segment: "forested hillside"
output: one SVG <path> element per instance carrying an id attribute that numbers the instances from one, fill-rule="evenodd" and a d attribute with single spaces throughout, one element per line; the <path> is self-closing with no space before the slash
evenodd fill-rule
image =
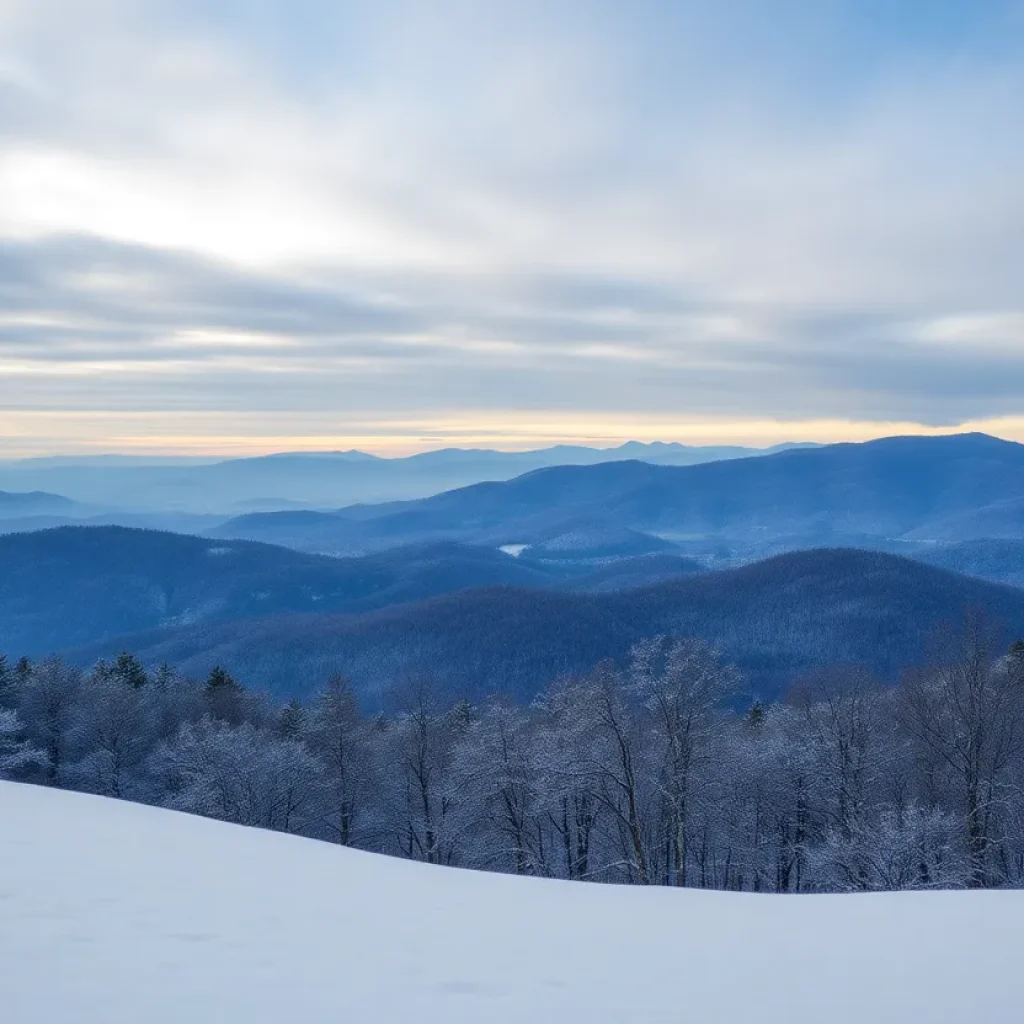
<path id="1" fill-rule="evenodd" d="M 662 631 L 712 640 L 742 669 L 749 691 L 772 698 L 795 676 L 823 664 L 858 663 L 892 681 L 902 667 L 925 657 L 927 635 L 938 621 L 958 618 L 969 605 L 984 608 L 1013 635 L 1024 635 L 1024 592 L 960 576 L 894 556 L 863 551 L 823 550 L 785 555 L 730 571 L 692 575 L 632 591 L 586 594 L 515 588 L 470 590 L 360 615 L 305 614 L 184 626 L 117 638 L 70 652 L 83 666 L 128 646 L 149 663 L 169 662 L 200 675 L 219 662 L 243 678 L 285 697 L 305 695 L 337 671 L 346 674 L 371 707 L 393 680 L 425 677 L 437 681 L 449 694 L 475 699 L 496 692 L 527 701 L 559 674 L 583 671 L 601 658 L 622 658 L 633 642 Z"/>
<path id="2" fill-rule="evenodd" d="M 66 527 L 46 531 L 0 536 L 0 648 L 35 655 L 157 626 L 200 623 L 311 610 L 362 611 L 475 586 L 510 584 L 521 586 L 560 585 L 563 576 L 496 551 L 443 543 L 395 550 L 371 558 L 342 560 L 303 554 L 277 546 L 236 541 L 222 542 L 177 534 L 110 527 Z"/>

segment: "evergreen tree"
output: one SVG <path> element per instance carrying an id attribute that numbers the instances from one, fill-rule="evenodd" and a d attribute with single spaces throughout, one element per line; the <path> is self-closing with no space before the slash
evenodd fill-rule
<path id="1" fill-rule="evenodd" d="M 744 718 L 744 722 L 746 726 L 752 729 L 756 729 L 764 724 L 766 716 L 766 710 L 764 704 L 756 699 L 747 712 Z"/>
<path id="2" fill-rule="evenodd" d="M 126 685 L 134 689 L 140 689 L 148 683 L 148 676 L 141 662 L 131 653 L 123 651 L 117 657 L 111 670 L 112 674 Z"/>
<path id="3" fill-rule="evenodd" d="M 212 718 L 238 725 L 242 718 L 242 706 L 243 688 L 222 666 L 215 666 L 210 672 L 205 685 L 205 699 L 207 712 Z"/>
<path id="4" fill-rule="evenodd" d="M 22 686 L 28 681 L 32 674 L 32 665 L 28 657 L 22 656 L 15 665 L 14 670 L 15 682 L 18 687 Z"/>

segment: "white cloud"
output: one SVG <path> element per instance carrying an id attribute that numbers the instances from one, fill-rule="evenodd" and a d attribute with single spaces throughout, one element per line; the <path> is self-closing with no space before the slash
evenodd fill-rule
<path id="1" fill-rule="evenodd" d="M 18 255 L 76 234 L 194 260 L 173 274 L 99 251 L 34 269 L 42 278 L 7 290 L 12 312 L 0 326 L 0 399 L 30 373 L 38 386 L 15 397 L 21 407 L 172 402 L 186 389 L 197 408 L 320 403 L 326 411 L 356 374 L 362 402 L 383 410 L 521 406 L 606 414 L 674 407 L 735 416 L 822 416 L 931 422 L 1021 413 L 1021 400 L 1002 382 L 1022 365 L 1020 281 L 1024 275 L 1024 66 L 1014 48 L 952 37 L 929 49 L 888 42 L 853 48 L 834 9 L 783 2 L 778 29 L 754 6 L 737 1 L 733 21 L 703 5 L 523 4 L 250 4 L 7 1 L 0 11 L 0 116 L 8 126 L 0 156 L 0 235 Z M 108 378 L 92 396 L 66 383 L 100 367 Z M 266 381 L 285 372 L 295 387 L 272 395 Z"/>

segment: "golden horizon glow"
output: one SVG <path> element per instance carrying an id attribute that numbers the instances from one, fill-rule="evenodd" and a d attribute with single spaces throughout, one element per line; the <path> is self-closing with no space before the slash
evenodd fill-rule
<path id="1" fill-rule="evenodd" d="M 380 456 L 400 457 L 445 447 L 480 448 L 520 451 L 566 444 L 610 449 L 628 441 L 661 441 L 703 446 L 732 445 L 767 447 L 786 442 L 856 442 L 897 435 L 937 436 L 977 431 L 1024 443 L 1024 416 L 966 421 L 955 425 L 935 426 L 909 421 L 860 421 L 837 419 L 776 420 L 772 419 L 689 419 L 653 414 L 538 412 L 508 410 L 458 413 L 432 418 L 387 417 L 350 422 L 336 432 L 327 429 L 326 415 L 170 412 L 164 413 L 40 412 L 0 413 L 1 458 L 114 454 L 149 456 L 232 457 L 290 451 L 316 452 L 355 449 Z"/>

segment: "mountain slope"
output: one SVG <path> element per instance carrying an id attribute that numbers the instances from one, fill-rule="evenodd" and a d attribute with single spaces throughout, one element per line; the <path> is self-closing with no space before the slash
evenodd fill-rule
<path id="1" fill-rule="evenodd" d="M 913 557 L 920 561 L 955 572 L 1013 586 L 1024 587 L 1024 540 L 978 539 L 956 544 L 941 545 L 925 548 L 914 553 Z"/>
<path id="2" fill-rule="evenodd" d="M 978 434 L 939 437 L 898 437 L 863 443 L 790 450 L 768 456 L 675 467 L 631 461 L 538 470 L 507 482 L 478 484 L 418 501 L 347 508 L 316 523 L 320 543 L 329 537 L 334 549 L 381 546 L 443 537 L 484 544 L 530 544 L 572 528 L 580 519 L 588 519 L 596 532 L 630 530 L 672 541 L 727 537 L 743 545 L 787 537 L 806 545 L 843 543 L 846 537 L 890 538 L 924 536 L 936 524 L 1004 503 L 1024 502 L 1024 446 Z M 270 540 L 279 520 L 274 514 L 225 523 L 217 535 Z M 290 542 L 301 544 L 301 528 Z"/>
<path id="3" fill-rule="evenodd" d="M 4 1013 L 7 1020 L 121 1024 L 215 1021 L 274 1024 L 287 1020 L 403 1023 L 414 1020 L 460 1024 L 586 1021 L 590 1024 L 664 1024 L 680 1020 L 801 1024 L 906 1024 L 910 1022 L 1011 1024 L 1019 1019 L 1021 991 L 1015 964 L 1024 936 L 1024 892 L 1004 891 L 777 897 L 530 879 L 422 865 L 109 799 L 0 782 L 0 816 L 16 841 L 0 844 L 4 912 L 0 917 L 0 960 L 4 965 Z"/>
<path id="4" fill-rule="evenodd" d="M 371 559 L 343 560 L 307 555 L 271 545 L 217 541 L 175 534 L 111 527 L 67 527 L 33 533 L 0 536 L 0 650 L 36 655 L 129 632 L 175 623 L 195 623 L 308 610 L 361 611 L 474 586 L 513 584 L 521 586 L 555 585 L 561 577 L 494 550 L 475 549 L 448 544 L 396 550 Z"/>
<path id="5" fill-rule="evenodd" d="M 955 542 L 990 538 L 1007 539 L 1024 539 L 1024 497 L 1013 497 L 957 512 L 926 523 L 908 534 L 908 539 L 914 540 Z"/>
<path id="6" fill-rule="evenodd" d="M 59 516 L 73 516 L 77 514 L 85 514 L 86 510 L 70 499 L 61 495 L 41 491 L 21 492 L 0 491 L 0 527 L 3 527 L 3 520 L 23 517 L 52 515 Z"/>
<path id="7" fill-rule="evenodd" d="M 637 639 L 663 632 L 704 637 L 716 643 L 745 673 L 749 691 L 771 698 L 794 677 L 816 666 L 845 662 L 862 663 L 888 679 L 925 655 L 928 637 L 938 621 L 958 619 L 968 605 L 983 608 L 1013 636 L 1024 636 L 1024 592 L 956 575 L 903 558 L 868 551 L 826 550 L 783 555 L 734 570 L 685 576 L 636 591 L 590 594 L 508 588 L 470 590 L 362 615 L 297 615 L 151 631 L 70 652 L 79 662 L 88 663 L 126 646 L 150 662 L 168 661 L 198 675 L 219 662 L 250 684 L 269 688 L 282 696 L 305 695 L 337 671 L 348 675 L 371 707 L 387 687 L 416 676 L 433 678 L 453 694 L 476 700 L 496 691 L 526 701 L 560 674 L 585 671 L 604 657 L 622 658 Z"/>

